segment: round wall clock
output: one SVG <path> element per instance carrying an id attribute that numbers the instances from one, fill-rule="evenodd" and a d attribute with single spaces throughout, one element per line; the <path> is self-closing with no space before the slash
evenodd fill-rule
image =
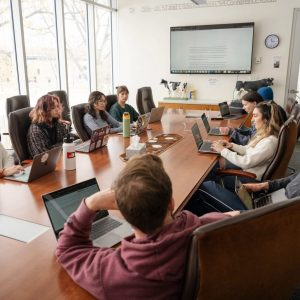
<path id="1" fill-rule="evenodd" d="M 278 35 L 274 34 L 272 34 L 268 35 L 265 39 L 265 45 L 266 47 L 271 49 L 276 48 L 279 44 L 279 39 Z"/>

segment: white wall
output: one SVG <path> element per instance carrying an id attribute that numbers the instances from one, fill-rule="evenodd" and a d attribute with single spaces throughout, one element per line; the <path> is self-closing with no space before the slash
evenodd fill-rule
<path id="1" fill-rule="evenodd" d="M 240 5 L 227 5 L 215 7 L 194 6 L 189 0 L 119 0 L 118 11 L 118 36 L 117 40 L 118 62 L 115 85 L 126 84 L 130 92 L 129 102 L 135 106 L 135 97 L 137 88 L 144 86 L 151 86 L 154 98 L 156 102 L 167 96 L 167 90 L 159 83 L 162 78 L 173 81 L 183 81 L 188 83 L 189 88 L 197 90 L 197 99 L 210 101 L 232 100 L 234 88 L 237 80 L 255 80 L 270 77 L 274 77 L 274 84 L 273 88 L 276 101 L 280 104 L 284 104 L 284 99 L 292 24 L 293 8 L 300 7 L 300 0 L 252 0 L 248 2 L 266 2 L 257 4 L 242 4 L 248 1 L 241 0 L 229 1 L 207 1 L 222 3 L 240 3 Z M 252 74 L 244 75 L 182 75 L 170 74 L 169 68 L 170 44 L 170 26 L 176 26 L 235 23 L 240 22 L 255 22 L 254 35 Z M 280 37 L 280 45 L 274 49 L 265 48 L 264 41 L 265 37 L 273 32 Z M 273 68 L 274 57 L 280 57 L 280 69 Z M 255 64 L 255 57 L 261 57 L 261 64 Z"/>

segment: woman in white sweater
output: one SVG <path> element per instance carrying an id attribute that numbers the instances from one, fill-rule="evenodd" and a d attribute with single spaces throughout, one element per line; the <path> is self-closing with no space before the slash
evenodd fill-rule
<path id="1" fill-rule="evenodd" d="M 14 161 L 13 159 L 8 153 L 3 146 L 1 142 L 0 143 L 0 178 L 4 177 L 5 176 L 9 176 L 19 172 L 23 170 L 23 167 L 22 167 L 18 165 L 14 165 Z"/>
<path id="2" fill-rule="evenodd" d="M 252 122 L 256 129 L 256 134 L 252 137 L 247 145 L 239 145 L 223 140 L 217 141 L 213 143 L 212 148 L 219 153 L 225 159 L 220 159 L 219 164 L 219 168 L 241 169 L 245 171 L 251 172 L 256 174 L 256 179 L 261 180 L 262 176 L 275 153 L 278 141 L 277 137 L 280 129 L 278 125 L 279 121 L 278 112 L 276 105 L 264 102 L 261 102 L 254 108 Z M 226 176 L 224 179 L 224 186 L 231 190 L 234 190 L 235 181 L 235 177 L 231 176 Z M 242 182 L 250 180 L 239 178 Z"/>

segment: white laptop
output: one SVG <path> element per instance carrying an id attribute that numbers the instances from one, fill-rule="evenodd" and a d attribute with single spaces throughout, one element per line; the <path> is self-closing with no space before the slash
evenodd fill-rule
<path id="1" fill-rule="evenodd" d="M 149 123 L 152 123 L 161 121 L 162 116 L 164 111 L 164 107 L 158 107 L 156 108 L 152 108 L 151 111 L 150 116 Z"/>
<path id="2" fill-rule="evenodd" d="M 65 223 L 70 215 L 78 208 L 83 199 L 99 191 L 99 187 L 95 177 L 86 181 L 55 191 L 42 195 L 42 197 L 56 237 L 58 240 L 60 231 L 62 231 Z M 129 224 L 124 220 L 122 220 L 110 215 L 107 210 L 101 210 L 96 215 L 93 221 L 91 233 L 90 237 L 93 242 L 93 245 L 101 247 L 110 247 L 120 242 L 123 238 L 132 234 L 132 230 Z"/>
<path id="3" fill-rule="evenodd" d="M 54 148 L 49 150 L 38 155 L 34 156 L 33 161 L 31 165 L 25 168 L 24 172 L 17 173 L 17 174 L 5 177 L 4 176 L 5 179 L 17 181 L 27 183 L 39 178 L 55 170 L 56 164 L 61 152 L 61 147 L 56 147 Z"/>

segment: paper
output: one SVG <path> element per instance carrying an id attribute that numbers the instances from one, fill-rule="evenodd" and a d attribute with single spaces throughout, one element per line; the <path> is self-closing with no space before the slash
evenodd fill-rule
<path id="1" fill-rule="evenodd" d="M 0 214 L 0 235 L 1 235 L 27 243 L 31 242 L 32 240 L 36 238 L 40 235 L 45 232 L 49 229 L 49 227 L 42 225 L 34 223 L 29 222 L 24 220 Z"/>

